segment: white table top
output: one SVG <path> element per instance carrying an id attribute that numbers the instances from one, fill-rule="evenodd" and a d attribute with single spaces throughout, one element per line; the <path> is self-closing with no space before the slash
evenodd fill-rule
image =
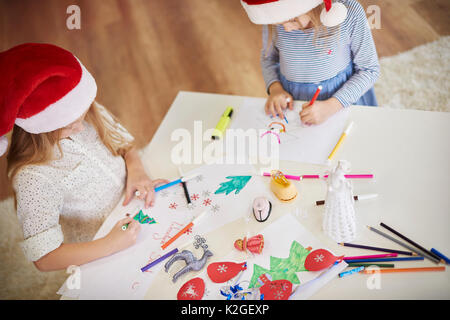
<path id="1" fill-rule="evenodd" d="M 357 219 L 357 236 L 354 243 L 402 250 L 406 249 L 368 230 L 365 225 L 377 227 L 383 222 L 399 231 L 428 249 L 433 247 L 446 254 L 450 254 L 450 234 L 448 230 L 450 223 L 450 199 L 449 195 L 450 173 L 450 113 L 432 112 L 351 106 L 350 120 L 355 122 L 352 133 L 341 146 L 334 159 L 347 159 L 352 165 L 352 173 L 374 173 L 375 180 L 353 180 L 355 194 L 377 193 L 379 198 L 355 203 Z M 142 154 L 153 178 L 163 177 L 170 179 L 178 176 L 178 167 L 171 162 L 170 151 L 178 143 L 171 140 L 171 134 L 175 129 L 184 128 L 193 133 L 194 121 L 203 121 L 203 130 L 215 127 L 219 118 L 228 105 L 238 109 L 245 97 L 187 92 L 180 92 L 176 98 L 152 140 Z M 382 274 L 380 280 L 380 289 L 369 289 L 366 281 L 372 276 L 359 274 L 332 281 L 314 295 L 311 299 L 450 299 L 450 271 L 444 272 L 433 272 Z M 324 182 L 306 181 L 299 182 L 300 196 L 295 205 L 302 210 L 300 222 L 330 249 L 337 253 L 354 256 L 382 253 L 373 251 L 341 247 L 325 236 L 321 229 L 323 206 L 315 206 L 315 200 L 324 199 L 326 191 Z M 280 161 L 280 168 L 291 175 L 317 171 L 317 165 Z M 397 267 L 437 266 L 428 260 L 405 262 L 394 262 Z M 200 165 L 182 166 L 185 172 Z"/>
<path id="2" fill-rule="evenodd" d="M 450 223 L 450 114 L 446 113 L 354 106 L 351 111 L 350 117 L 355 123 L 352 133 L 338 151 L 336 158 L 350 161 L 354 173 L 374 173 L 374 181 L 354 181 L 354 194 L 379 193 L 378 199 L 356 203 L 358 235 L 354 243 L 405 250 L 400 246 L 368 230 L 365 226 L 370 225 L 382 229 L 378 223 L 383 222 L 399 231 L 428 249 L 435 248 L 444 253 L 450 253 L 450 234 L 448 230 Z M 194 121 L 203 121 L 203 130 L 214 127 L 227 106 L 239 107 L 245 97 L 187 92 L 180 92 L 176 98 L 144 154 L 152 172 L 162 177 L 177 177 L 177 166 L 171 164 L 170 150 L 177 143 L 170 140 L 171 132 L 178 128 L 185 128 L 193 132 Z M 357 275 L 332 281 L 315 295 L 312 299 L 450 299 L 450 271 L 413 273 L 385 274 L 381 276 L 380 289 L 368 290 L 366 282 L 370 275 Z M 325 196 L 324 184 L 303 181 L 301 196 L 298 205 L 307 214 L 300 221 L 331 249 L 351 255 L 378 254 L 374 251 L 341 247 L 326 238 L 321 230 L 321 216 L 323 208 L 314 205 L 315 201 Z M 290 173 L 301 173 L 298 168 L 310 168 L 315 166 L 281 161 L 280 167 Z M 395 263 L 397 267 L 437 266 L 428 260 Z"/>

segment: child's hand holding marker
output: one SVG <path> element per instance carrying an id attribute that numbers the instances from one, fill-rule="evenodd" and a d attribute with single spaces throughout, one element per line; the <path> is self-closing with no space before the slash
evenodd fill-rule
<path id="1" fill-rule="evenodd" d="M 339 101 L 335 98 L 331 98 L 324 101 L 317 101 L 310 105 L 310 102 L 304 103 L 302 106 L 302 111 L 300 112 L 300 116 L 301 122 L 307 125 L 315 125 L 320 124 L 326 121 L 330 117 L 342 109 L 343 107 Z"/>
<path id="2" fill-rule="evenodd" d="M 285 91 L 280 82 L 274 82 L 269 88 L 269 96 L 266 102 L 265 109 L 266 114 L 274 117 L 278 116 L 282 119 L 284 119 L 284 110 L 288 108 L 293 111 L 293 97 L 289 93 Z"/>
<path id="3" fill-rule="evenodd" d="M 169 183 L 169 181 L 165 179 L 161 179 L 151 180 L 147 175 L 144 170 L 128 170 L 127 181 L 125 197 L 123 204 L 124 207 L 129 203 L 134 196 L 141 200 L 145 200 L 145 207 L 146 209 L 154 205 L 154 197 L 155 193 L 154 189 L 158 186 L 164 184 Z"/>
<path id="4" fill-rule="evenodd" d="M 111 230 L 105 237 L 108 242 L 110 246 L 110 250 L 114 253 L 125 249 L 135 244 L 138 235 L 140 231 L 141 227 L 138 221 L 134 220 L 128 213 L 127 217 L 118 221 Z M 122 227 L 126 225 L 126 229 Z"/>

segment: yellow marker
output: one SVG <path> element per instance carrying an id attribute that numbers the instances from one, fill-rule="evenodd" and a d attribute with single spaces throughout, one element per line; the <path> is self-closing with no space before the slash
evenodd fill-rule
<path id="1" fill-rule="evenodd" d="M 336 145 L 332 151 L 328 158 L 328 160 L 331 160 L 338 149 L 342 143 L 345 138 L 350 132 L 354 123 L 355 122 L 351 122 L 341 136 Z"/>
<path id="2" fill-rule="evenodd" d="M 223 114 L 216 127 L 213 132 L 212 137 L 213 140 L 222 138 L 226 129 L 228 126 L 230 122 L 233 111 L 233 107 L 228 107 Z"/>

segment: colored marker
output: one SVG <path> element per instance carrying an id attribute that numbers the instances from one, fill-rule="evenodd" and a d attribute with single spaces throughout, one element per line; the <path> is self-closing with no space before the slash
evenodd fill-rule
<path id="1" fill-rule="evenodd" d="M 345 140 L 346 136 L 349 135 L 350 132 L 353 126 L 354 122 L 351 122 L 342 134 L 338 141 L 336 145 L 330 154 L 328 158 L 328 160 L 331 160 L 344 140 Z"/>
<path id="2" fill-rule="evenodd" d="M 360 267 L 355 268 L 351 270 L 340 273 L 339 276 L 340 278 L 351 275 L 352 274 L 358 273 L 364 270 L 365 268 L 364 266 L 360 266 Z"/>
<path id="3" fill-rule="evenodd" d="M 393 268 L 396 266 L 393 264 L 383 264 L 373 263 L 375 264 L 369 263 L 350 263 L 349 261 L 348 266 L 349 267 L 357 267 L 362 266 L 366 267 L 375 266 L 381 268 Z"/>
<path id="4" fill-rule="evenodd" d="M 354 200 L 356 201 L 372 199 L 377 197 L 379 195 L 377 194 L 368 194 L 366 195 L 360 195 L 354 196 Z M 319 200 L 321 201 L 316 201 L 316 205 L 319 206 L 319 205 L 323 205 L 325 204 L 325 200 Z"/>
<path id="5" fill-rule="evenodd" d="M 142 268 L 141 269 L 142 272 L 144 272 L 146 271 L 155 265 L 173 255 L 178 252 L 178 249 L 176 248 L 161 257 L 153 261 Z"/>
<path id="6" fill-rule="evenodd" d="M 164 250 L 166 248 L 184 233 L 190 228 L 194 226 L 208 211 L 205 211 L 198 216 L 191 222 L 187 225 L 175 235 L 165 243 L 160 247 Z"/>
<path id="7" fill-rule="evenodd" d="M 305 179 L 319 179 L 322 177 L 319 175 L 303 175 L 299 176 L 291 175 L 285 175 L 286 178 L 291 180 L 295 180 L 299 181 Z M 343 176 L 348 179 L 370 179 L 374 178 L 374 174 L 348 174 Z M 262 173 L 263 176 L 271 177 L 271 173 L 265 172 Z M 323 178 L 328 178 L 328 175 L 324 175 Z"/>
<path id="8" fill-rule="evenodd" d="M 184 192 L 188 205 L 189 208 L 192 205 L 189 193 L 187 187 L 187 185 L 185 181 L 182 181 L 182 184 L 181 182 Z M 179 173 L 182 177 L 183 175 L 181 168 L 179 166 L 178 171 L 179 169 Z"/>
<path id="9" fill-rule="evenodd" d="M 215 128 L 212 135 L 212 140 L 217 140 L 223 137 L 224 133 L 230 122 L 233 111 L 233 107 L 228 107 L 223 114 Z"/>
<path id="10" fill-rule="evenodd" d="M 155 187 L 155 192 L 157 192 L 172 186 L 180 183 L 188 181 L 198 176 L 199 174 L 200 173 L 193 175 L 180 178 L 181 179 L 176 180 L 164 185 L 160 186 L 156 188 Z"/>
<path id="11" fill-rule="evenodd" d="M 308 106 L 312 106 L 315 102 L 318 97 L 321 90 L 322 90 L 322 86 L 318 86 L 318 87 L 315 93 Z"/>

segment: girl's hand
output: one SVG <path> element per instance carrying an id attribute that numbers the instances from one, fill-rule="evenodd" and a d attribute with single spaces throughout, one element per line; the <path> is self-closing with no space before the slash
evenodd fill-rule
<path id="1" fill-rule="evenodd" d="M 141 227 L 138 221 L 135 220 L 127 214 L 129 217 L 119 220 L 112 229 L 105 237 L 109 246 L 114 253 L 125 249 L 131 246 L 135 243 Z M 127 224 L 128 224 L 127 228 L 124 231 L 122 227 Z"/>
<path id="2" fill-rule="evenodd" d="M 312 106 L 309 106 L 309 102 L 304 103 L 302 106 L 302 110 L 300 113 L 300 117 L 303 124 L 310 125 L 316 125 L 324 122 L 331 116 L 339 111 L 343 108 L 342 104 L 335 98 L 331 98 L 324 101 L 320 101 L 316 100 Z"/>
<path id="3" fill-rule="evenodd" d="M 133 168 L 129 167 L 128 169 L 126 190 L 125 195 L 125 199 L 123 203 L 123 206 L 127 205 L 135 195 L 137 190 L 139 195 L 137 197 L 138 199 L 145 200 L 145 206 L 146 210 L 149 206 L 154 206 L 154 187 L 163 184 L 170 182 L 168 180 L 162 179 L 157 179 L 152 181 L 147 175 L 144 169 L 139 167 L 137 168 Z"/>
<path id="4" fill-rule="evenodd" d="M 280 82 L 274 82 L 269 88 L 269 92 L 270 94 L 267 100 L 265 107 L 265 111 L 267 115 L 272 115 L 274 118 L 278 115 L 280 119 L 284 119 L 283 112 L 286 108 L 293 109 L 293 97 L 289 93 L 285 91 Z"/>

